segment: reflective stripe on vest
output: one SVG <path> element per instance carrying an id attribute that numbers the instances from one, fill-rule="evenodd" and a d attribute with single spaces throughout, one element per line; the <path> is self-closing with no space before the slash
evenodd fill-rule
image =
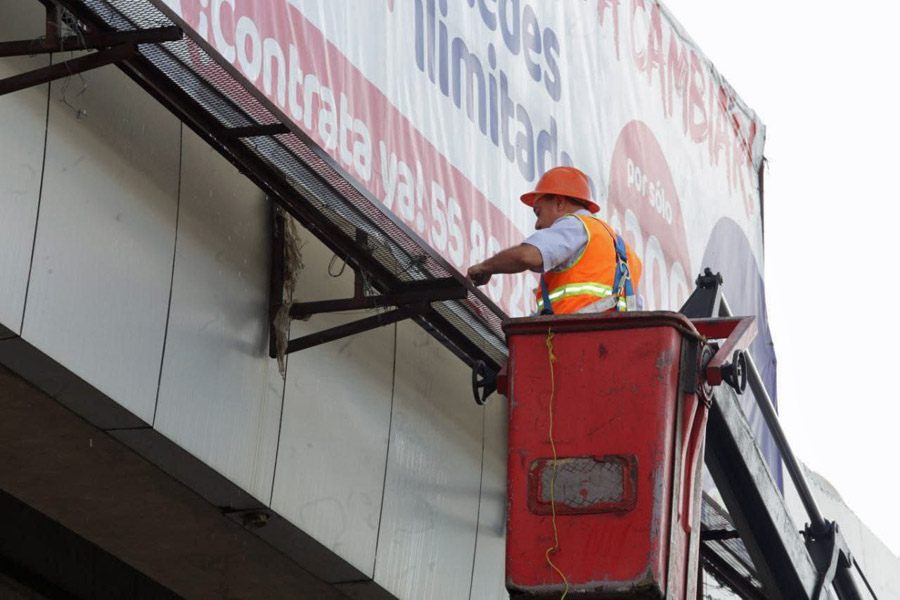
<path id="1" fill-rule="evenodd" d="M 598 300 L 606 298 L 613 294 L 613 287 L 596 283 L 571 283 L 555 288 L 549 295 L 551 305 L 555 303 L 560 299 L 579 295 L 594 296 Z M 626 302 L 624 298 L 619 298 L 618 302 L 620 310 L 626 310 Z M 537 300 L 538 310 L 541 311 L 544 307 L 544 301 L 542 297 L 538 296 Z"/>
<path id="2" fill-rule="evenodd" d="M 549 299 L 553 314 L 568 314 L 576 312 L 596 302 L 614 295 L 613 286 L 618 265 L 614 232 L 604 223 L 595 217 L 580 215 L 571 215 L 563 218 L 576 217 L 585 228 L 588 240 L 582 251 L 573 264 L 564 269 L 545 273 L 544 278 L 549 289 Z M 535 294 L 539 314 L 544 311 L 544 301 L 539 287 Z M 618 310 L 626 310 L 627 305 L 624 296 L 618 303 Z"/>

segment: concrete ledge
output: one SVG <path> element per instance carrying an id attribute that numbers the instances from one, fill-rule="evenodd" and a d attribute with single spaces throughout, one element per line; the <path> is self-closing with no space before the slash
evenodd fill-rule
<path id="1" fill-rule="evenodd" d="M 50 396 L 100 429 L 144 427 L 149 425 L 132 413 L 18 336 L 0 341 L 0 363 Z"/>
<path id="2" fill-rule="evenodd" d="M 139 454 L 175 479 L 191 489 L 208 502 L 224 512 L 240 510 L 257 510 L 266 508 L 264 504 L 157 431 L 149 427 L 131 429 L 109 429 L 107 433 Z"/>
<path id="3" fill-rule="evenodd" d="M 352 582 L 367 580 L 366 576 L 307 534 L 273 511 L 264 510 L 260 511 L 241 511 L 228 513 L 228 517 L 272 545 L 318 578 L 329 583 Z"/>
<path id="4" fill-rule="evenodd" d="M 305 569 L 251 531 L 223 515 L 222 511 L 103 431 L 90 424 L 5 368 L 0 368 L 0 489 L 177 595 L 189 599 L 292 600 L 298 598 L 315 598 L 319 600 L 345 600 L 347 596 Z"/>

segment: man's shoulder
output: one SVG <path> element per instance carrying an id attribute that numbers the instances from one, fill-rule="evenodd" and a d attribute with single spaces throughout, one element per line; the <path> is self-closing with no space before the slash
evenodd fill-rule
<path id="1" fill-rule="evenodd" d="M 611 227 L 608 223 L 598 216 L 591 214 L 586 214 L 584 215 L 576 215 L 579 217 L 579 221 L 587 227 L 592 226 L 590 225 L 598 226 L 611 232 Z"/>
<path id="2" fill-rule="evenodd" d="M 567 228 L 572 228 L 579 227 L 583 222 L 582 217 L 591 215 L 583 215 L 576 213 L 571 213 L 558 218 L 550 227 Z"/>

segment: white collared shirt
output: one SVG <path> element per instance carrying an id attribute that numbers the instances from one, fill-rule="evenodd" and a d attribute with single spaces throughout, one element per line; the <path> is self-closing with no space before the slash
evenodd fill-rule
<path id="1" fill-rule="evenodd" d="M 555 270 L 562 270 L 572 265 L 585 247 L 589 239 L 585 226 L 575 215 L 593 216 L 588 210 L 580 209 L 572 213 L 559 218 L 548 228 L 536 231 L 527 237 L 523 242 L 535 247 L 541 252 L 543 263 L 543 269 L 531 269 L 536 272 L 547 272 Z"/>

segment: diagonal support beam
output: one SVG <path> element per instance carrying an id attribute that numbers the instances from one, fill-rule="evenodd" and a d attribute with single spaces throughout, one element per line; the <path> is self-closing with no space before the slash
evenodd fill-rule
<path id="1" fill-rule="evenodd" d="M 0 81 L 0 96 L 96 68 L 125 60 L 137 53 L 137 46 L 132 43 L 117 46 L 92 54 L 6 78 Z"/>
<path id="2" fill-rule="evenodd" d="M 410 318 L 421 315 L 429 311 L 430 307 L 428 303 L 420 303 L 401 307 L 389 312 L 376 315 L 295 339 L 288 342 L 287 354 L 315 346 L 391 324 Z"/>
<path id="3" fill-rule="evenodd" d="M 461 299 L 467 297 L 467 289 L 453 278 L 445 278 L 440 280 L 417 282 L 401 287 L 398 291 L 379 295 L 367 296 L 358 296 L 353 298 L 301 303 L 294 303 L 290 309 L 290 315 L 292 319 L 304 319 L 314 314 L 378 308 L 389 306 L 399 306 L 416 303 Z"/>
<path id="4" fill-rule="evenodd" d="M 126 44 L 158 43 L 181 40 L 182 34 L 181 29 L 176 26 L 129 31 L 95 32 L 59 37 L 49 34 L 44 38 L 5 42 L 0 42 L 0 57 L 26 56 L 61 51 L 66 51 L 100 49 Z M 53 29 L 52 22 L 48 17 L 48 29 Z"/>
<path id="5" fill-rule="evenodd" d="M 469 291 L 452 277 L 433 281 L 423 281 L 409 282 L 398 286 L 397 291 L 371 296 L 359 295 L 348 299 L 295 303 L 290 307 L 290 318 L 295 319 L 305 319 L 315 314 L 379 308 L 393 306 L 396 310 L 379 314 L 292 340 L 288 342 L 286 353 L 290 353 L 390 324 L 406 319 L 418 317 L 430 312 L 432 302 L 465 298 Z"/>

